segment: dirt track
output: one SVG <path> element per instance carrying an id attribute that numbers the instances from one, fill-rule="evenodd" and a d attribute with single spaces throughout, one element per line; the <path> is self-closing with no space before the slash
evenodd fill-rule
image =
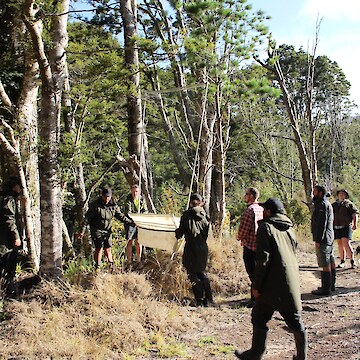
<path id="1" fill-rule="evenodd" d="M 314 255 L 303 254 L 299 257 L 303 306 L 303 317 L 305 324 L 308 329 L 309 345 L 308 360 L 322 359 L 351 360 L 360 360 L 360 269 L 340 269 L 337 273 L 337 290 L 331 297 L 316 297 L 311 294 L 311 290 L 316 289 L 320 284 L 317 267 L 313 265 L 315 261 Z M 245 350 L 251 345 L 251 329 L 250 318 L 251 310 L 242 306 L 244 299 L 239 296 L 229 299 L 217 299 L 218 308 L 187 308 L 187 312 L 191 312 L 196 322 L 196 330 L 191 330 L 182 334 L 178 340 L 186 346 L 188 355 L 187 359 L 235 359 L 233 352 L 235 348 Z M 288 330 L 280 315 L 276 312 L 269 325 L 270 329 L 268 337 L 267 348 L 264 360 L 274 360 L 291 359 L 295 351 L 293 336 Z M 146 359 L 158 358 L 155 353 Z M 176 356 L 177 360 L 182 359 Z"/>

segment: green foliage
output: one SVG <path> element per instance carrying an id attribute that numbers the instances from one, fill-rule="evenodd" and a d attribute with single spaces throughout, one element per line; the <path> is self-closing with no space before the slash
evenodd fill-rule
<path id="1" fill-rule="evenodd" d="M 64 269 L 63 274 L 65 279 L 71 284 L 78 284 L 81 279 L 84 275 L 90 273 L 95 270 L 94 269 L 93 261 L 90 259 L 81 258 L 77 259 L 72 259 L 67 261 L 64 265 Z"/>

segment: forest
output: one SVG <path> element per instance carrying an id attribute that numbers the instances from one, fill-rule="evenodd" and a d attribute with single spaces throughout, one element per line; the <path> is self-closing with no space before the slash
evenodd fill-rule
<path id="1" fill-rule="evenodd" d="M 72 2 L 68 0 L 46 1 L 1 0 L 0 127 L 0 163 L 3 182 L 11 175 L 19 176 L 22 183 L 22 207 L 29 258 L 34 269 L 52 277 L 62 276 L 64 254 L 70 251 L 75 255 L 86 252 L 86 243 L 79 243 L 76 235 L 82 228 L 89 201 L 97 196 L 100 187 L 107 184 L 113 188 L 116 201 L 121 205 L 133 183 L 141 183 L 141 190 L 151 212 L 180 215 L 185 209 L 189 192 L 198 192 L 204 196 L 206 210 L 212 221 L 214 233 L 220 242 L 223 233 L 235 227 L 244 206 L 242 199 L 244 189 L 250 185 L 259 187 L 263 199 L 272 196 L 282 199 L 293 221 L 299 225 L 306 223 L 313 185 L 322 182 L 333 192 L 340 186 L 346 186 L 355 202 L 360 198 L 358 144 L 359 120 L 355 105 L 349 99 L 350 83 L 337 63 L 324 55 L 318 56 L 316 50 L 321 23 L 315 29 L 312 49 L 297 49 L 290 44 L 277 44 L 267 26 L 268 15 L 244 0 L 236 2 L 229 0 L 186 2 L 147 0 L 137 3 L 133 0 Z"/>
<path id="2" fill-rule="evenodd" d="M 275 197 L 281 200 L 298 233 L 305 322 L 309 329 L 310 359 L 355 358 L 359 346 L 358 279 L 359 270 L 344 269 L 338 276 L 340 290 L 326 302 L 307 296 L 318 284 L 312 241 L 309 235 L 310 209 L 314 184 L 324 184 L 333 197 L 339 188 L 346 188 L 355 204 L 360 204 L 359 112 L 349 95 L 351 84 L 338 64 L 326 55 L 318 55 L 317 48 L 321 35 L 321 19 L 317 22 L 311 47 L 296 48 L 293 44 L 279 44 L 268 26 L 269 15 L 246 0 L 178 1 L 172 0 L 0 0 L 0 187 L 4 187 L 9 178 L 15 176 L 21 180 L 21 239 L 25 245 L 15 272 L 19 283 L 40 274 L 42 285 L 9 302 L 0 296 L 0 357 L 18 359 L 209 359 L 231 359 L 236 346 L 250 342 L 250 314 L 238 298 L 247 295 L 249 286 L 235 233 L 245 205 L 243 198 L 246 189 L 252 185 L 260 190 L 260 201 Z M 85 220 L 90 202 L 98 197 L 103 186 L 112 187 L 114 201 L 122 208 L 133 184 L 138 184 L 150 213 L 179 216 L 185 211 L 192 192 L 201 194 L 214 236 L 209 245 L 208 273 L 218 307 L 195 309 L 188 306 L 189 284 L 179 256 L 169 263 L 169 253 L 150 249 L 146 253 L 145 269 L 141 271 L 124 272 L 124 226 L 119 222 L 113 223 L 115 271 L 95 273 L 89 232 Z M 283 331 L 284 324 L 275 317 L 274 338 L 266 359 L 289 358 L 294 343 Z M 323 317 L 329 320 L 319 328 L 319 319 Z"/>

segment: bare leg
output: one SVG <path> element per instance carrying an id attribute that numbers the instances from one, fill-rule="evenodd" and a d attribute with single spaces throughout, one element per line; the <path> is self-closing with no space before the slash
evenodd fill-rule
<path id="1" fill-rule="evenodd" d="M 343 243 L 343 238 L 337 240 L 338 245 L 338 249 L 341 262 L 342 261 L 346 260 L 345 259 L 345 251 Z"/>
<path id="2" fill-rule="evenodd" d="M 97 264 L 99 266 L 101 264 L 102 256 L 103 249 L 101 248 L 95 248 L 94 254 L 94 258 L 95 264 Z"/>
<path id="3" fill-rule="evenodd" d="M 127 263 L 130 265 L 132 261 L 132 240 L 128 240 L 126 247 Z"/>
<path id="4" fill-rule="evenodd" d="M 113 259 L 112 254 L 111 247 L 107 248 L 104 248 L 104 253 L 109 263 L 113 263 Z"/>
<path id="5" fill-rule="evenodd" d="M 343 243 L 344 249 L 348 258 L 351 260 L 354 260 L 354 249 L 352 247 L 350 240 L 347 238 L 342 238 L 341 240 Z"/>
<path id="6" fill-rule="evenodd" d="M 142 246 L 138 241 L 138 239 L 135 239 L 136 253 L 136 257 L 138 265 L 140 263 L 141 263 L 142 247 Z"/>

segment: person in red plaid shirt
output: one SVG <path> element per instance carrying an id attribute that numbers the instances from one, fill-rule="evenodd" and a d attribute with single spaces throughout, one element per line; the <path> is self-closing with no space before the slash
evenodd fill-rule
<path id="1" fill-rule="evenodd" d="M 258 226 L 257 222 L 263 219 L 263 208 L 259 205 L 258 200 L 260 194 L 257 188 L 251 187 L 246 190 L 244 197 L 244 201 L 246 202 L 247 206 L 241 217 L 237 235 L 237 240 L 240 241 L 243 248 L 243 258 L 246 270 L 252 284 L 253 281 L 256 261 L 256 234 Z M 251 299 L 247 307 L 252 307 L 255 301 L 251 291 Z"/>

